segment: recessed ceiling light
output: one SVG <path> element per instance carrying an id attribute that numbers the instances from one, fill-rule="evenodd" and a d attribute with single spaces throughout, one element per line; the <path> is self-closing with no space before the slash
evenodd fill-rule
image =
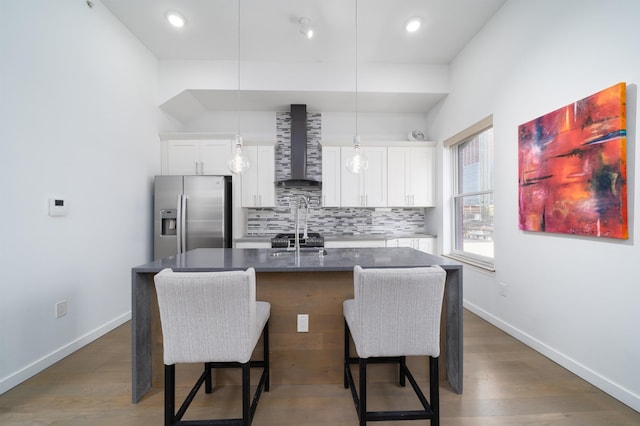
<path id="1" fill-rule="evenodd" d="M 415 32 L 420 28 L 422 21 L 421 19 L 416 17 L 417 18 L 412 18 L 408 21 L 407 22 L 405 27 L 407 32 L 411 33 Z"/>
<path id="2" fill-rule="evenodd" d="M 185 18 L 178 12 L 174 11 L 170 11 L 166 13 L 166 17 L 170 24 L 174 26 L 174 27 L 181 28 L 185 25 Z"/>

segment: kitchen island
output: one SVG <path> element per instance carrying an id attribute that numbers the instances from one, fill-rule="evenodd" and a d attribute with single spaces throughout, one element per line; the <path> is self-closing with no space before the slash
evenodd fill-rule
<path id="1" fill-rule="evenodd" d="M 356 264 L 364 268 L 394 268 L 439 265 L 447 272 L 443 310 L 442 359 L 447 380 L 455 392 L 462 393 L 462 266 L 458 263 L 409 248 L 361 248 L 303 249 L 298 252 L 279 249 L 198 249 L 132 268 L 132 402 L 137 403 L 152 386 L 162 386 L 162 343 L 153 276 L 166 267 L 179 272 L 242 270 L 252 267 L 256 270 L 257 299 L 271 303 L 270 331 L 271 383 L 278 384 L 342 383 L 343 363 L 343 330 L 342 301 L 353 297 L 353 269 Z M 296 314 L 309 314 L 309 333 L 296 333 Z M 427 362 L 415 360 L 418 368 Z"/>

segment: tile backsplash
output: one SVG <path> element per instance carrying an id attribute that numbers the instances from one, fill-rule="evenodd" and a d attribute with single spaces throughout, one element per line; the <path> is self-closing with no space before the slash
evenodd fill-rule
<path id="1" fill-rule="evenodd" d="M 322 191 L 320 187 L 311 187 L 289 188 L 276 187 L 276 207 L 267 209 L 251 208 L 247 210 L 247 235 L 269 235 L 281 232 L 293 232 L 297 197 L 301 195 L 307 196 L 310 201 L 308 228 L 310 232 L 319 232 L 324 235 L 358 234 L 360 235 L 424 233 L 424 208 L 406 209 L 399 208 L 383 209 L 353 208 L 321 208 Z M 289 112 L 276 112 L 277 142 L 275 149 L 275 174 L 276 181 L 290 178 L 290 131 L 291 117 Z M 321 113 L 307 113 L 307 176 L 313 179 L 321 180 L 322 161 L 321 154 Z"/>

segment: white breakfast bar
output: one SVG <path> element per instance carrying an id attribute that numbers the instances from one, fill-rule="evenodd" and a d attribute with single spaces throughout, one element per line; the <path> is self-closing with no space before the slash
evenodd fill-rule
<path id="1" fill-rule="evenodd" d="M 132 268 L 132 402 L 137 403 L 152 386 L 162 386 L 162 343 L 153 276 L 162 269 L 169 268 L 179 272 L 232 270 L 244 270 L 252 266 L 256 271 L 257 298 L 271 303 L 270 335 L 271 355 L 271 383 L 278 384 L 342 383 L 343 365 L 342 356 L 343 328 L 342 301 L 353 297 L 353 269 L 356 264 L 364 268 L 393 268 L 439 265 L 447 272 L 443 312 L 442 359 L 447 381 L 455 392 L 462 393 L 463 362 L 462 335 L 462 266 L 458 263 L 409 248 L 393 248 L 361 248 L 303 249 L 298 252 L 281 249 L 199 249 Z M 296 333 L 296 314 L 309 314 L 309 333 Z M 222 381 L 229 380 L 222 375 L 215 380 Z M 418 365 L 427 364 L 416 359 Z"/>

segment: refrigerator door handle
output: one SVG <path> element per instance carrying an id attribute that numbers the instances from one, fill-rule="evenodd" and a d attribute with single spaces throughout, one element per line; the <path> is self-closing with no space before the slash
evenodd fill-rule
<path id="1" fill-rule="evenodd" d="M 180 253 L 184 253 L 187 248 L 187 231 L 186 227 L 187 211 L 187 201 L 188 195 L 182 194 L 181 198 L 182 202 L 181 211 L 182 212 L 181 219 L 181 229 L 182 227 L 181 244 Z"/>
<path id="2" fill-rule="evenodd" d="M 182 239 L 182 195 L 179 195 L 177 201 L 177 205 L 176 209 L 177 213 L 176 224 L 176 235 L 177 249 L 177 253 L 181 253 Z"/>

